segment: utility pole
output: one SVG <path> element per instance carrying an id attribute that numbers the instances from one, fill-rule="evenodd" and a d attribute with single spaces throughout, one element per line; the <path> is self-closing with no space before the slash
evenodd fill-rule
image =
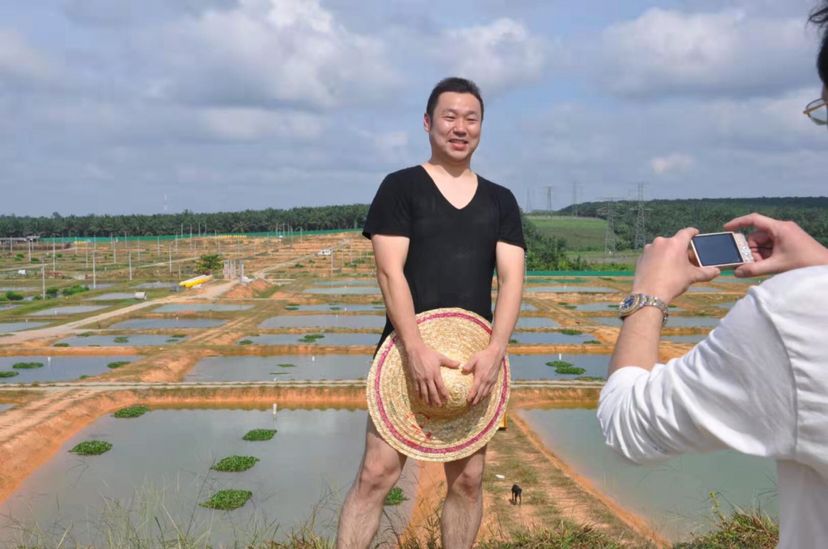
<path id="1" fill-rule="evenodd" d="M 546 209 L 548 214 L 551 215 L 552 209 L 552 195 L 553 187 L 551 186 L 545 186 L 546 192 Z"/>
<path id="2" fill-rule="evenodd" d="M 168 243 L 169 259 L 169 272 L 171 275 L 173 271 L 172 268 L 172 243 Z"/>
<path id="3" fill-rule="evenodd" d="M 96 266 L 95 251 L 93 248 L 92 261 L 92 265 L 93 281 L 92 290 L 96 289 Z"/>
<path id="4" fill-rule="evenodd" d="M 606 206 L 598 212 L 605 214 L 607 223 L 605 230 L 605 255 L 609 256 L 613 255 L 616 250 L 616 242 L 614 230 L 614 198 L 605 198 Z"/>
<path id="5" fill-rule="evenodd" d="M 160 241 L 160 235 L 157 235 L 157 256 L 161 257 L 160 256 L 161 252 Z"/>
<path id="6" fill-rule="evenodd" d="M 53 273 L 57 272 L 56 271 L 56 251 L 55 238 L 53 235 L 52 240 L 52 247 L 53 267 Z"/>
<path id="7" fill-rule="evenodd" d="M 646 209 L 644 205 L 644 194 L 645 184 L 642 182 L 637 185 L 637 211 L 635 227 L 634 246 L 635 249 L 643 249 L 647 239 L 646 236 Z"/>
<path id="8" fill-rule="evenodd" d="M 111 233 L 111 239 L 113 254 L 113 265 L 115 265 L 117 261 L 117 249 L 114 238 Z"/>
<path id="9" fill-rule="evenodd" d="M 45 276 L 45 265 L 41 265 L 42 283 L 42 299 L 45 300 L 46 298 Z"/>
<path id="10" fill-rule="evenodd" d="M 133 278 L 132 273 L 131 252 L 131 249 L 129 249 L 128 252 L 128 274 L 130 282 Z"/>

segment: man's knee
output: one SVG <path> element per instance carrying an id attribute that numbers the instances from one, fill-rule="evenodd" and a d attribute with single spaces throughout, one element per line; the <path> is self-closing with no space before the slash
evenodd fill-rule
<path id="1" fill-rule="evenodd" d="M 361 492 L 366 493 L 382 492 L 383 496 L 397 481 L 401 472 L 401 466 L 397 463 L 386 460 L 376 460 L 366 459 L 360 471 L 358 478 L 358 484 Z"/>
<path id="2" fill-rule="evenodd" d="M 482 496 L 482 485 L 484 468 L 482 462 L 478 464 L 468 464 L 458 476 L 450 488 L 454 493 L 460 495 L 469 500 L 476 501 Z"/>

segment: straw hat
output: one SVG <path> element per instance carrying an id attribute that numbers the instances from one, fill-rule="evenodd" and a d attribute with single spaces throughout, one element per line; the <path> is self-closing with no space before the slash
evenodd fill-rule
<path id="1" fill-rule="evenodd" d="M 391 332 L 375 355 L 367 380 L 368 409 L 376 428 L 386 442 L 401 453 L 419 460 L 442 462 L 453 461 L 469 456 L 488 443 L 497 430 L 506 409 L 510 390 L 508 358 L 504 357 L 497 381 L 490 395 L 474 406 L 468 406 L 466 399 L 473 382 L 473 374 L 463 374 L 459 369 L 441 368 L 443 381 L 451 397 L 440 407 L 430 406 L 420 399 L 406 364 L 407 358 L 395 333 Z M 441 308 L 418 314 L 416 318 L 421 336 L 427 346 L 464 365 L 476 352 L 484 349 L 490 341 L 491 325 L 481 316 L 461 308 Z"/>

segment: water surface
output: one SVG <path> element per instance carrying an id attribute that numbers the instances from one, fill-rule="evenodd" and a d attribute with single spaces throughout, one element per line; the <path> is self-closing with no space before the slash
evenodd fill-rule
<path id="1" fill-rule="evenodd" d="M 186 376 L 186 381 L 261 381 L 358 379 L 366 377 L 370 366 L 371 355 L 339 355 L 321 354 L 313 355 L 234 356 L 211 357 L 200 360 Z"/>
<path id="2" fill-rule="evenodd" d="M 649 520 L 656 530 L 672 540 L 685 539 L 692 531 L 711 526 L 713 517 L 709 497 L 710 492 L 717 492 L 723 511 L 729 512 L 731 504 L 748 508 L 760 505 L 763 511 L 774 515 L 778 513 L 775 493 L 776 467 L 772 460 L 741 455 L 734 452 L 719 452 L 711 454 L 682 456 L 657 465 L 644 467 L 634 465 L 606 447 L 594 411 L 590 409 L 552 409 L 548 410 L 525 410 L 520 412 L 530 423 L 547 447 L 596 486 L 626 507 Z"/>
<path id="3" fill-rule="evenodd" d="M 90 300 L 95 301 L 114 301 L 126 299 L 135 299 L 135 295 L 134 292 L 110 292 L 112 293 L 107 293 L 94 297 L 89 298 Z"/>
<path id="4" fill-rule="evenodd" d="M 524 288 L 524 292 L 537 293 L 541 292 L 546 293 L 617 293 L 621 291 L 613 288 L 596 286 L 528 286 Z"/>
<path id="5" fill-rule="evenodd" d="M 249 310 L 254 305 L 234 304 L 206 303 L 187 303 L 183 304 L 170 304 L 164 305 L 153 310 L 154 313 L 165 313 L 186 312 L 190 311 L 195 312 L 225 312 Z"/>
<path id="6" fill-rule="evenodd" d="M 136 360 L 136 356 L 61 356 L 28 356 L 0 357 L 0 371 L 14 371 L 19 372 L 17 376 L 6 378 L 0 378 L 0 383 L 20 383 L 43 382 L 77 380 L 81 375 L 95 376 L 112 370 L 106 366 L 110 363 L 118 361 L 131 361 Z M 43 367 L 32 369 L 12 369 L 13 364 L 20 362 L 42 362 Z"/>
<path id="7" fill-rule="evenodd" d="M 184 318 L 178 319 L 136 318 L 117 323 L 109 327 L 109 329 L 178 329 L 201 328 L 212 328 L 223 324 L 227 321 L 214 319 Z"/>
<path id="8" fill-rule="evenodd" d="M 255 336 L 249 336 L 243 339 L 252 340 L 253 344 L 264 345 L 336 345 L 346 346 L 351 345 L 369 345 L 376 346 L 379 340 L 380 333 L 346 333 L 323 333 L 325 337 L 314 341 L 302 341 L 304 334 L 270 334 Z M 320 333 L 322 332 L 307 332 L 309 334 Z"/>
<path id="9" fill-rule="evenodd" d="M 64 339 L 57 343 L 65 343 L 73 347 L 96 346 L 106 347 L 109 346 L 161 346 L 178 343 L 184 338 L 174 338 L 166 335 L 132 334 L 127 336 L 105 335 L 96 335 L 85 337 L 76 336 Z M 128 339 L 124 342 L 117 342 L 114 338 L 121 338 L 122 336 Z"/>
<path id="10" fill-rule="evenodd" d="M 514 354 L 509 355 L 512 379 L 517 380 L 573 379 L 581 376 L 606 378 L 609 361 L 609 355 L 601 354 L 583 354 L 556 353 L 532 355 Z M 554 367 L 547 366 L 547 362 L 562 360 L 585 369 L 584 373 L 575 375 L 571 374 L 557 374 Z"/>
<path id="11" fill-rule="evenodd" d="M 379 294 L 380 290 L 377 286 L 371 287 L 356 286 L 354 287 L 319 287 L 309 288 L 303 291 L 306 293 L 324 295 L 364 295 Z"/>
<path id="12" fill-rule="evenodd" d="M 49 324 L 46 322 L 14 322 L 10 323 L 0 323 L 0 333 L 8 333 L 26 330 L 40 327 Z"/>
<path id="13" fill-rule="evenodd" d="M 154 410 L 136 419 L 116 419 L 107 415 L 68 441 L 50 462 L 33 473 L 0 508 L 0 524 L 9 517 L 25 521 L 36 518 L 41 525 L 73 524 L 76 538 L 69 545 L 105 541 L 89 532 L 87 520 L 100 526 L 106 499 L 128 507 L 133 496 L 140 502 L 157 502 L 163 495 L 165 506 L 182 526 L 192 523 L 190 533 L 203 532 L 212 520 L 211 544 L 238 542 L 233 527 L 249 532 L 249 521 L 278 521 L 282 526 L 276 538 L 308 518 L 317 504 L 322 504 L 317 524 L 320 534 L 333 535 L 336 512 L 361 460 L 367 412 L 363 411 L 280 410 L 275 420 L 270 410 Z M 197 506 L 218 489 L 250 489 L 254 494 L 244 507 L 230 512 L 214 511 Z M 234 454 L 254 456 L 261 460 L 246 472 L 222 473 L 209 470 L 220 459 Z M 67 452 L 78 442 L 90 439 L 106 440 L 114 445 L 110 451 L 98 456 L 81 457 Z M 241 437 L 253 428 L 276 428 L 278 432 L 271 441 L 247 442 Z M 402 484 L 412 500 L 415 492 L 408 474 Z M 150 520 L 145 533 L 157 536 L 157 526 Z M 149 516 L 167 517 L 161 506 Z M 0 535 L 8 541 L 13 532 L 5 528 Z"/>
<path id="14" fill-rule="evenodd" d="M 285 315 L 268 318 L 259 325 L 263 329 L 305 327 L 345 328 L 360 329 L 382 329 L 385 325 L 385 316 L 371 315 Z"/>
<path id="15" fill-rule="evenodd" d="M 517 329 L 524 328 L 554 328 L 559 327 L 559 324 L 554 320 L 550 318 L 541 316 L 539 317 L 531 317 L 523 316 L 518 319 L 516 326 Z"/>
<path id="16" fill-rule="evenodd" d="M 589 340 L 593 339 L 591 335 L 587 334 L 583 334 L 570 335 L 557 332 L 513 332 L 511 339 L 516 340 L 518 344 L 579 344 Z M 514 341 L 510 344 L 515 344 Z"/>
<path id="17" fill-rule="evenodd" d="M 100 310 L 107 307 L 103 305 L 78 305 L 76 306 L 62 306 L 41 310 L 30 314 L 30 316 L 49 316 L 68 315 L 84 313 Z"/>

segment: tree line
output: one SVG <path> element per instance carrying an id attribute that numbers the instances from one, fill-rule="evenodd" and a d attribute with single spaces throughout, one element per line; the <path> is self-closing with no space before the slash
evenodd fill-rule
<path id="1" fill-rule="evenodd" d="M 63 216 L 56 212 L 49 217 L 41 217 L 6 215 L 0 216 L 0 237 L 24 237 L 36 235 L 41 237 L 64 236 L 107 236 L 111 235 L 149 236 L 183 234 L 230 234 L 284 230 L 288 227 L 309 231 L 316 230 L 345 229 L 363 227 L 369 206 L 365 204 L 278 209 L 250 210 L 235 212 L 197 213 L 186 210 L 180 213 L 143 215 L 75 215 Z"/>
<path id="2" fill-rule="evenodd" d="M 828 246 L 828 197 L 787 197 L 777 198 L 761 197 L 750 198 L 651 200 L 643 203 L 644 214 L 643 241 L 648 242 L 657 236 L 668 236 L 687 226 L 693 226 L 704 232 L 718 232 L 723 230 L 722 224 L 733 218 L 755 212 L 779 219 L 794 221 L 823 244 Z M 577 204 L 578 215 L 608 219 L 611 213 L 617 249 L 631 249 L 635 245 L 637 220 L 639 216 L 639 204 L 634 201 L 614 201 L 610 202 L 590 202 Z M 562 215 L 572 215 L 576 210 L 575 206 L 569 206 L 557 212 Z"/>

